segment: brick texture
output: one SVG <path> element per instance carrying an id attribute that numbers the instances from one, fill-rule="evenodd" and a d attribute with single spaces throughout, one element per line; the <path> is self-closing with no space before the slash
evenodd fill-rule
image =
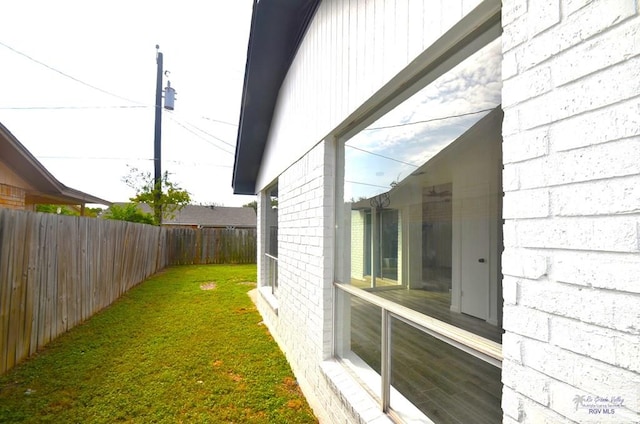
<path id="1" fill-rule="evenodd" d="M 637 2 L 629 0 L 507 0 L 503 2 L 503 54 L 503 105 L 505 116 L 503 131 L 504 246 L 502 261 L 504 277 L 503 404 L 505 422 L 531 423 L 558 422 L 639 422 L 640 378 L 640 287 L 637 283 L 640 270 L 640 62 L 640 20 Z M 581 406 L 596 398 L 614 410 L 615 415 Z M 623 405 L 616 405 L 612 397 L 624 399 Z"/>
<path id="2" fill-rule="evenodd" d="M 0 184 L 0 207 L 11 209 L 25 209 L 26 206 L 25 201 L 26 192 L 21 188 L 4 184 Z"/>

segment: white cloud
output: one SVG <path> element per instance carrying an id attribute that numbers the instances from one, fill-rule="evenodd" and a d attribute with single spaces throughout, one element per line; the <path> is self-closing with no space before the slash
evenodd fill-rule
<path id="1" fill-rule="evenodd" d="M 495 108 L 501 101 L 501 46 L 499 38 L 423 89 L 371 125 L 369 130 L 362 131 L 347 142 L 347 146 L 352 146 L 372 153 L 368 154 L 347 148 L 346 176 L 353 181 L 365 181 L 378 185 L 388 187 L 390 182 L 401 180 L 438 153 L 465 132 L 477 121 L 487 114 L 486 110 Z M 351 188 L 351 192 L 360 193 L 371 192 L 371 189 L 359 189 Z M 429 121 L 412 125 L 405 124 L 419 121 Z M 398 125 L 384 130 L 375 128 Z M 376 195 L 386 190 L 378 187 Z M 416 165 L 413 167 L 399 162 L 406 162 Z M 484 113 L 473 114 L 484 109 Z"/>

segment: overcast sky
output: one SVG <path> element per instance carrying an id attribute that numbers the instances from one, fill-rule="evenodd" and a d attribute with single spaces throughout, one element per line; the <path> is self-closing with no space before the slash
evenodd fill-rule
<path id="1" fill-rule="evenodd" d="M 174 113 L 164 111 L 162 146 L 163 170 L 170 171 L 173 180 L 191 192 L 195 203 L 214 203 L 237 207 L 252 200 L 254 196 L 232 196 L 231 178 L 252 4 L 252 0 L 123 1 L 95 2 L 76 0 L 21 0 L 1 3 L 0 11 L 3 21 L 0 30 L 0 120 L 59 181 L 68 186 L 111 201 L 125 201 L 135 193 L 120 180 L 131 165 L 152 172 L 155 88 L 156 80 L 156 43 L 164 55 L 164 69 L 171 72 L 168 78 L 178 93 Z M 82 82 L 68 78 L 62 72 Z"/>

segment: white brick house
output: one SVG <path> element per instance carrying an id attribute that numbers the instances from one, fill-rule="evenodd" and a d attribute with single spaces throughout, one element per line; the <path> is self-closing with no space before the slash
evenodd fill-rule
<path id="1" fill-rule="evenodd" d="M 640 421 L 640 6 L 635 0 L 388 0 L 259 0 L 254 3 L 233 181 L 235 193 L 258 194 L 259 309 L 270 330 L 286 354 L 305 393 L 322 422 L 583 423 Z"/>

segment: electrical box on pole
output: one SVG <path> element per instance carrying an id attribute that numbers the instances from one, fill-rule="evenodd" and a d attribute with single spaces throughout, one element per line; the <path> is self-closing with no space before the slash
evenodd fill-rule
<path id="1" fill-rule="evenodd" d="M 171 87 L 170 82 L 171 81 L 167 81 L 167 87 L 165 87 L 164 92 L 164 108 L 170 110 L 174 110 L 174 103 L 176 99 L 176 93 L 175 89 Z"/>

